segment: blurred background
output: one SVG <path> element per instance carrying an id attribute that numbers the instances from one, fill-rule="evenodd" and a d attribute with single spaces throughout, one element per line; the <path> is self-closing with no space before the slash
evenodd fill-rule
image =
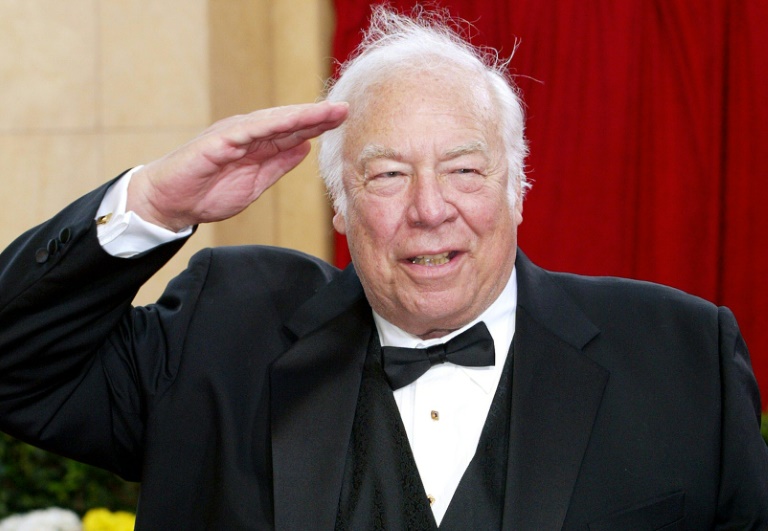
<path id="1" fill-rule="evenodd" d="M 317 100 L 329 71 L 333 25 L 332 4 L 323 0 L 29 0 L 0 0 L 0 166 L 4 193 L 0 195 L 0 248 L 4 248 L 21 232 L 46 219 L 79 196 L 129 168 L 152 160 L 191 138 L 217 119 L 265 107 Z M 298 248 L 330 260 L 332 256 L 332 230 L 322 184 L 311 160 L 282 181 L 241 216 L 224 224 L 202 227 L 182 252 L 140 293 L 137 302 L 153 302 L 172 275 L 182 270 L 193 251 L 206 246 L 239 243 L 260 243 Z"/>

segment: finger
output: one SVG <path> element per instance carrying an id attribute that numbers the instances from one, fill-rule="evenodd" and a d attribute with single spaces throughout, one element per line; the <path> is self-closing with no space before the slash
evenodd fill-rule
<path id="1" fill-rule="evenodd" d="M 229 138 L 237 144 L 243 145 L 258 140 L 270 140 L 280 137 L 284 137 L 296 133 L 302 140 L 315 137 L 325 131 L 336 127 L 341 124 L 348 114 L 348 105 L 344 102 L 326 102 L 303 104 L 260 111 L 246 115 L 242 119 L 229 133 Z"/>
<path id="2" fill-rule="evenodd" d="M 273 109 L 272 112 L 276 120 L 273 126 L 274 133 L 287 132 L 293 132 L 310 129 L 317 127 L 323 129 L 334 127 L 340 124 L 346 117 L 348 113 L 348 104 L 344 102 L 336 102 L 324 101 L 319 103 L 303 104 Z"/>
<path id="3" fill-rule="evenodd" d="M 282 151 L 293 148 L 295 146 L 312 139 L 318 136 L 331 127 L 322 127 L 318 126 L 293 132 L 276 135 L 269 140 L 270 144 L 276 147 L 278 151 Z"/>

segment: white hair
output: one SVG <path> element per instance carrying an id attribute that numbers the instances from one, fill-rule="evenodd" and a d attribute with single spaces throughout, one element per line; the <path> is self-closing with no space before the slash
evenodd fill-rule
<path id="1" fill-rule="evenodd" d="M 454 21 L 444 12 L 427 12 L 418 7 L 411 16 L 401 15 L 384 6 L 375 6 L 371 16 L 370 25 L 354 55 L 341 66 L 338 80 L 329 82 L 326 88 L 326 100 L 341 101 L 365 100 L 367 89 L 392 74 L 393 69 L 444 71 L 447 67 L 473 72 L 482 81 L 497 107 L 491 119 L 497 121 L 506 151 L 509 171 L 508 188 L 510 202 L 513 206 L 518 196 L 522 197 L 530 186 L 524 174 L 524 161 L 528 151 L 524 133 L 524 114 L 521 101 L 514 83 L 507 77 L 506 70 L 509 60 L 500 60 L 495 50 L 475 47 L 469 44 L 460 34 Z M 318 156 L 320 171 L 336 212 L 346 215 L 347 200 L 343 184 L 344 165 L 342 156 L 345 128 L 344 123 L 339 128 L 325 132 L 320 138 Z"/>

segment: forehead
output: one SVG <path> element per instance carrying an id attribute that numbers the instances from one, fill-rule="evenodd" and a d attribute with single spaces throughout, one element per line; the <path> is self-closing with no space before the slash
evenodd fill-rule
<path id="1" fill-rule="evenodd" d="M 500 137 L 497 127 L 493 120 L 492 99 L 489 91 L 467 73 L 447 72 L 433 73 L 412 72 L 408 73 L 395 73 L 386 79 L 370 85 L 356 98 L 351 102 L 350 115 L 345 128 L 345 156 L 347 160 L 358 158 L 362 150 L 369 150 L 373 144 L 378 150 L 392 148 L 403 143 L 420 144 L 439 142 L 456 142 L 458 146 L 472 143 L 495 144 L 494 137 Z M 456 146 L 442 146 L 449 149 Z"/>

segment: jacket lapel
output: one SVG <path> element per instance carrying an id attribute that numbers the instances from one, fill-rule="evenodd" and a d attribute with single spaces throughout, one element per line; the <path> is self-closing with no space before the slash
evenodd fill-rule
<path id="1" fill-rule="evenodd" d="M 583 354 L 582 350 L 600 332 L 555 281 L 518 251 L 518 304 L 516 330 L 513 344 L 514 362 L 511 430 L 503 529 L 560 529 L 563 525 L 579 469 L 609 375 L 607 371 Z M 298 341 L 273 364 L 271 375 L 271 417 L 275 520 L 275 529 L 293 529 L 309 527 L 320 530 L 334 528 L 344 467 L 365 357 L 373 328 L 371 312 L 352 266 L 322 289 L 293 315 L 286 327 Z"/>
<path id="2" fill-rule="evenodd" d="M 608 378 L 608 371 L 584 355 L 582 350 L 599 332 L 561 287 L 551 278 L 550 274 L 534 265 L 520 251 L 517 262 L 518 288 L 518 305 L 515 337 L 513 341 L 514 363 L 512 409 L 507 483 L 504 512 L 504 529 L 561 529 L 565 518 L 582 459 Z"/>
<path id="3" fill-rule="evenodd" d="M 373 328 L 371 311 L 351 266 L 336 280 L 322 289 L 293 316 L 287 325 L 288 330 L 297 337 L 296 343 L 273 364 L 271 375 L 271 425 L 275 529 L 297 529 L 310 527 L 318 530 L 334 528 L 343 473 L 365 357 Z"/>

